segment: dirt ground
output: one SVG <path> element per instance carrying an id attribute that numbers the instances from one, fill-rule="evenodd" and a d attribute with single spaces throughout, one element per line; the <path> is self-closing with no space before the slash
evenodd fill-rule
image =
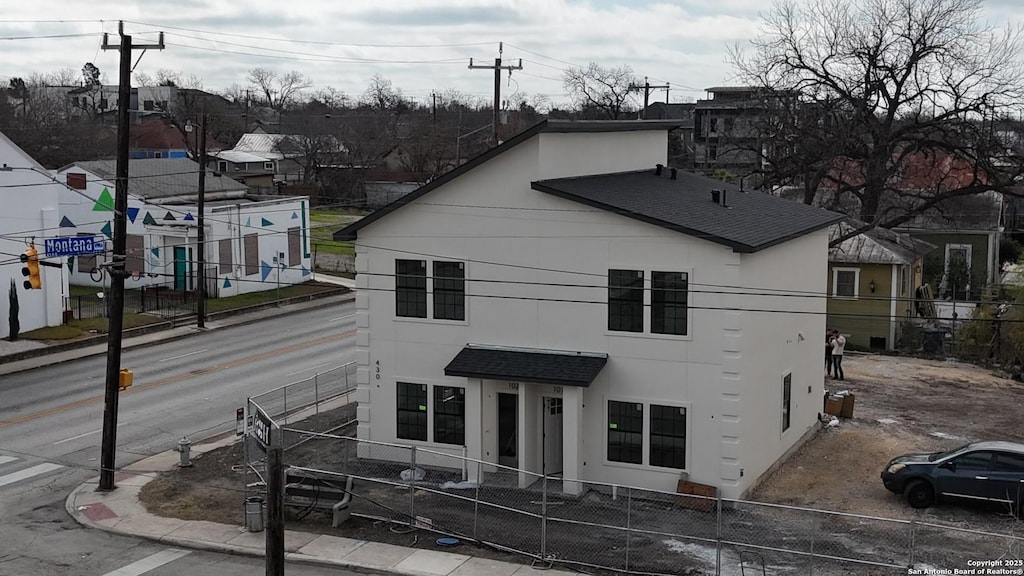
<path id="1" fill-rule="evenodd" d="M 902 453 L 948 449 L 976 440 L 1001 439 L 1023 442 L 1024 385 L 987 369 L 960 363 L 887 356 L 849 355 L 845 361 L 846 381 L 825 380 L 830 391 L 849 390 L 856 396 L 853 418 L 823 429 L 783 463 L 754 493 L 750 500 L 887 518 L 924 521 L 995 533 L 1024 535 L 1024 524 L 1004 510 L 967 505 L 941 504 L 922 511 L 913 509 L 883 487 L 878 474 L 889 459 Z M 255 480 L 242 474 L 243 444 L 237 443 L 199 457 L 192 468 L 170 470 L 145 487 L 139 497 L 149 510 L 159 515 L 241 524 L 245 482 Z M 769 525 L 779 542 L 807 539 L 814 531 L 829 530 L 837 557 L 874 548 L 879 561 L 897 562 L 903 557 L 902 528 L 879 522 L 838 519 L 835 526 L 819 515 L 814 521 L 783 520 L 784 514 L 750 506 L 725 516 L 723 527 L 737 535 Z M 386 521 L 355 518 L 333 530 L 326 515 L 314 514 L 301 521 L 290 515 L 289 528 L 407 546 L 435 548 L 430 532 L 397 531 Z M 333 470 L 362 466 L 349 443 L 312 441 L 290 453 L 293 464 Z M 407 492 L 387 486 L 361 487 L 363 502 L 354 504 L 353 512 L 364 506 L 371 515 L 390 517 L 389 510 L 402 508 Z M 418 491 L 417 513 L 430 513 L 438 525 L 458 526 L 474 515 L 471 509 L 462 514 L 445 498 L 431 506 L 431 494 Z M 700 573 L 699 557 L 709 550 L 686 550 L 691 560 L 664 551 L 661 540 L 629 544 L 673 563 L 672 574 Z M 921 532 L 920 552 L 939 559 L 965 550 L 964 536 Z M 591 521 L 608 514 L 600 523 L 617 526 L 617 503 L 593 493 L 570 507 Z M 621 554 L 590 525 L 587 535 L 566 531 L 563 539 L 548 533 L 553 546 L 577 546 L 593 541 L 592 557 Z M 676 533 L 714 534 L 714 518 L 674 512 Z M 473 548 L 468 554 L 523 563 L 524 558 L 488 548 Z M 354 414 L 353 404 L 320 416 L 329 423 L 350 421 Z M 492 497 L 508 505 L 524 497 L 494 488 Z M 670 521 L 656 506 L 650 511 L 652 523 Z M 792 558 L 775 558 L 768 562 L 792 567 Z M 387 478 L 391 475 L 366 470 L 363 476 Z M 508 518 L 498 518 L 493 526 L 507 526 Z M 533 504 L 529 493 L 522 501 L 524 509 Z M 634 522 L 646 516 L 640 508 L 634 513 Z M 885 530 L 893 530 L 893 540 L 886 542 Z M 521 535 L 526 538 L 535 531 L 523 530 Z"/>

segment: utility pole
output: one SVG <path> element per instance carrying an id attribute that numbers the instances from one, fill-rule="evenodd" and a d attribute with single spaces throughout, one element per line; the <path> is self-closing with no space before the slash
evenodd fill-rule
<path id="1" fill-rule="evenodd" d="M 198 293 L 197 312 L 197 328 L 204 329 L 206 317 L 206 254 L 205 231 L 205 183 L 207 159 L 207 143 L 208 117 L 204 105 L 201 119 L 200 152 L 200 169 L 198 177 L 198 191 L 197 222 L 198 264 L 200 271 L 200 281 Z"/>
<path id="2" fill-rule="evenodd" d="M 645 76 L 643 85 L 630 84 L 628 88 L 628 92 L 635 92 L 643 91 L 644 95 L 644 101 L 643 108 L 641 112 L 641 119 L 646 119 L 646 114 L 651 90 L 656 89 L 662 89 L 666 90 L 666 105 L 668 102 L 668 95 L 670 88 L 670 84 L 651 86 L 649 83 L 648 77 Z"/>
<path id="3" fill-rule="evenodd" d="M 437 109 L 437 97 L 436 92 L 432 91 L 432 123 L 434 128 L 436 129 Z"/>
<path id="4" fill-rule="evenodd" d="M 265 572 L 266 576 L 285 576 L 285 543 L 284 498 L 283 434 L 283 432 L 276 424 L 271 427 L 270 434 L 270 444 L 267 450 L 267 524 L 265 548 L 266 560 Z"/>
<path id="5" fill-rule="evenodd" d="M 499 57 L 495 61 L 493 65 L 474 65 L 472 57 L 470 60 L 469 69 L 492 69 L 494 72 L 494 90 L 493 127 L 493 137 L 495 146 L 499 145 L 499 125 L 501 102 L 500 96 L 501 88 L 501 70 L 507 70 L 511 73 L 512 70 L 523 70 L 521 58 L 517 65 L 502 65 L 503 43 L 499 42 Z"/>
<path id="6" fill-rule="evenodd" d="M 131 88 L 130 81 L 133 49 L 164 49 L 163 35 L 161 31 L 158 44 L 133 44 L 130 35 L 124 34 L 123 22 L 119 22 L 120 45 L 111 45 L 105 33 L 102 48 L 106 50 L 120 50 L 118 110 L 118 144 L 112 238 L 113 242 L 112 261 L 108 270 L 111 277 L 108 326 L 108 346 L 105 379 L 105 402 L 101 450 L 100 491 L 112 491 L 114 487 L 117 418 L 122 337 L 125 270 L 129 164 L 129 115 Z"/>

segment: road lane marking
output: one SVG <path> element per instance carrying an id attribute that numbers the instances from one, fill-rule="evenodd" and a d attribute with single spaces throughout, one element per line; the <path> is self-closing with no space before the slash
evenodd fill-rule
<path id="1" fill-rule="evenodd" d="M 15 457 L 5 456 L 0 456 L 0 465 L 1 465 L 14 461 L 18 460 L 19 459 Z"/>
<path id="2" fill-rule="evenodd" d="M 101 428 L 100 430 L 96 430 L 77 435 L 72 437 L 57 441 L 52 444 L 58 445 L 85 437 L 90 435 L 95 434 L 102 432 Z M 119 424 L 118 423 L 117 428 L 124 426 L 128 422 L 123 422 Z"/>
<path id="3" fill-rule="evenodd" d="M 103 576 L 140 576 L 159 567 L 174 561 L 191 553 L 190 551 L 180 549 L 170 548 L 108 573 Z"/>
<path id="4" fill-rule="evenodd" d="M 208 351 L 208 349 L 203 349 L 201 350 L 195 351 L 164 359 L 158 360 L 158 363 L 175 360 L 187 357 L 193 355 L 202 353 Z"/>
<path id="5" fill-rule="evenodd" d="M 306 369 L 286 374 L 286 377 L 288 377 L 306 372 L 319 368 L 330 365 L 334 364 L 334 362 L 326 362 L 328 363 L 323 363 Z"/>
<path id="6" fill-rule="evenodd" d="M 4 486 L 16 482 L 30 478 L 62 468 L 63 466 L 51 463 L 45 463 L 2 476 L 0 476 L 0 486 Z"/>
<path id="7" fill-rule="evenodd" d="M 196 376 L 208 374 L 233 368 L 257 361 L 302 350 L 309 347 L 349 338 L 356 334 L 355 329 L 339 334 L 318 338 L 217 365 L 196 369 L 186 373 L 145 384 L 136 384 L 119 394 L 123 395 L 139 393 L 145 390 L 190 379 Z M 54 407 L 11 419 L 0 421 L 0 428 L 66 412 L 78 408 L 101 402 L 105 399 L 103 395 L 98 395 L 67 404 Z"/>

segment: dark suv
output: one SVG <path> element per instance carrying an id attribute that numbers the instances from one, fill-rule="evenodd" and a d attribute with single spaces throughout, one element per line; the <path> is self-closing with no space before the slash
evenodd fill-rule
<path id="1" fill-rule="evenodd" d="M 916 508 L 926 508 L 938 499 L 964 499 L 1006 503 L 1013 506 L 1014 511 L 1020 510 L 1024 502 L 1024 445 L 1010 442 L 990 441 L 973 443 L 948 452 L 909 454 L 898 457 L 889 462 L 880 475 L 886 488 L 897 494 L 903 494 L 910 505 Z"/>

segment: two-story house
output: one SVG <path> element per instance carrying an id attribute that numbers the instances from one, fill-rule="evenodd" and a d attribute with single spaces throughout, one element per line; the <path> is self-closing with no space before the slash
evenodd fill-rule
<path id="1" fill-rule="evenodd" d="M 548 120 L 529 129 L 335 234 L 335 240 L 355 240 L 357 276 L 358 439 L 411 444 L 451 454 L 452 460 L 418 456 L 417 464 L 456 467 L 457 456 L 518 469 L 520 486 L 531 483 L 530 473 L 561 474 L 566 493 L 581 492 L 580 480 L 612 482 L 673 491 L 680 477 L 719 488 L 724 496 L 740 496 L 816 426 L 823 390 L 820 337 L 825 327 L 828 226 L 840 218 L 835 213 L 655 165 L 666 162 L 668 130 L 678 124 L 659 121 L 569 122 Z M 386 460 L 401 455 L 363 444 L 359 456 Z M 489 468 L 467 465 L 471 477 Z"/>

